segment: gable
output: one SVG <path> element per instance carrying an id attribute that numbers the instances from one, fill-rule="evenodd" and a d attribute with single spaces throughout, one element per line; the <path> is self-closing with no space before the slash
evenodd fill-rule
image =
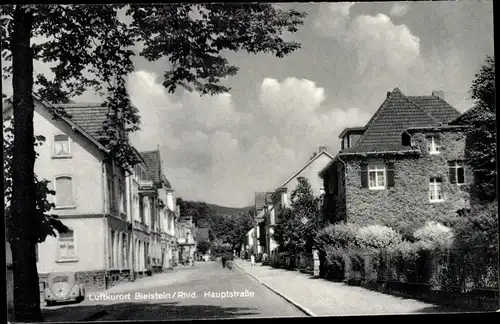
<path id="1" fill-rule="evenodd" d="M 81 147 L 98 159 L 103 159 L 107 150 L 100 144 L 76 124 L 64 117 L 55 118 L 52 110 L 46 103 L 36 98 L 34 100 L 34 129 L 35 135 L 42 135 L 46 137 L 45 145 L 53 146 L 53 135 L 62 134 L 68 135 L 73 143 Z M 13 113 L 12 105 L 10 104 L 3 109 L 3 118 L 12 117 Z"/>
<path id="2" fill-rule="evenodd" d="M 301 176 L 307 177 L 309 181 L 312 181 L 311 170 L 318 168 L 318 164 L 321 171 L 328 163 L 329 163 L 335 158 L 325 151 L 323 151 L 318 154 L 312 159 L 307 162 L 302 168 L 298 170 L 280 186 L 282 187 L 286 187 L 294 180 Z M 315 173 L 317 174 L 319 172 L 319 171 Z"/>

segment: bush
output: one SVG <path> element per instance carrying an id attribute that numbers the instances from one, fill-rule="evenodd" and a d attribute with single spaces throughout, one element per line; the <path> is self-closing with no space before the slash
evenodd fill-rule
<path id="1" fill-rule="evenodd" d="M 338 223 L 340 224 L 331 225 L 321 230 L 317 235 L 316 242 L 318 249 L 323 249 L 328 246 L 342 249 L 354 243 L 356 238 L 356 233 L 359 227 L 353 224 L 349 223 Z"/>
<path id="2" fill-rule="evenodd" d="M 413 235 L 419 242 L 420 247 L 423 249 L 430 249 L 428 250 L 436 249 L 445 250 L 451 248 L 453 244 L 454 240 L 454 235 L 452 229 L 434 221 L 430 221 L 424 226 L 416 230 Z"/>
<path id="3" fill-rule="evenodd" d="M 360 247 L 366 249 L 384 249 L 389 247 L 394 246 L 402 242 L 402 236 L 393 229 L 389 227 L 385 226 L 377 225 L 371 225 L 359 229 L 356 234 L 356 244 Z"/>

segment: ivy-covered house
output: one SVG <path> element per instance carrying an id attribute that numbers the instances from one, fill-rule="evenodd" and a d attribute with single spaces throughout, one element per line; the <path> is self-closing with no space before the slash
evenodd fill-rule
<path id="1" fill-rule="evenodd" d="M 319 173 L 324 182 L 325 194 L 323 216 L 332 223 L 342 220 L 362 224 L 377 224 L 393 226 L 399 228 L 426 220 L 434 220 L 446 223 L 457 216 L 457 210 L 468 207 L 470 194 L 468 188 L 472 180 L 471 173 L 465 160 L 465 136 L 462 127 L 451 123 L 460 116 L 459 112 L 445 101 L 443 91 L 435 91 L 429 96 L 406 96 L 396 87 L 392 92 L 388 92 L 385 100 L 365 126 L 345 129 L 340 135 L 341 149 L 333 161 Z"/>

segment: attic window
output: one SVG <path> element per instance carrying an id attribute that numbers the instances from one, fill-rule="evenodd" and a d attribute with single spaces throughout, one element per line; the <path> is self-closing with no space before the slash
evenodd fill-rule
<path id="1" fill-rule="evenodd" d="M 411 135 L 407 133 L 404 133 L 402 136 L 402 145 L 405 146 L 413 146 L 413 140 Z"/>

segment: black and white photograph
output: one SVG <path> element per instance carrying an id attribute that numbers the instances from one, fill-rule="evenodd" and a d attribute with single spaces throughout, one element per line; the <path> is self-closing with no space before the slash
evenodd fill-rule
<path id="1" fill-rule="evenodd" d="M 173 321 L 184 320 L 259 319 L 398 315 L 496 313 L 500 312 L 499 254 L 493 1 L 456 1 L 324 2 L 243 2 L 83 4 L 2 4 L 1 22 L 4 200 L 6 275 L 6 320 L 10 323 L 43 322 Z"/>

